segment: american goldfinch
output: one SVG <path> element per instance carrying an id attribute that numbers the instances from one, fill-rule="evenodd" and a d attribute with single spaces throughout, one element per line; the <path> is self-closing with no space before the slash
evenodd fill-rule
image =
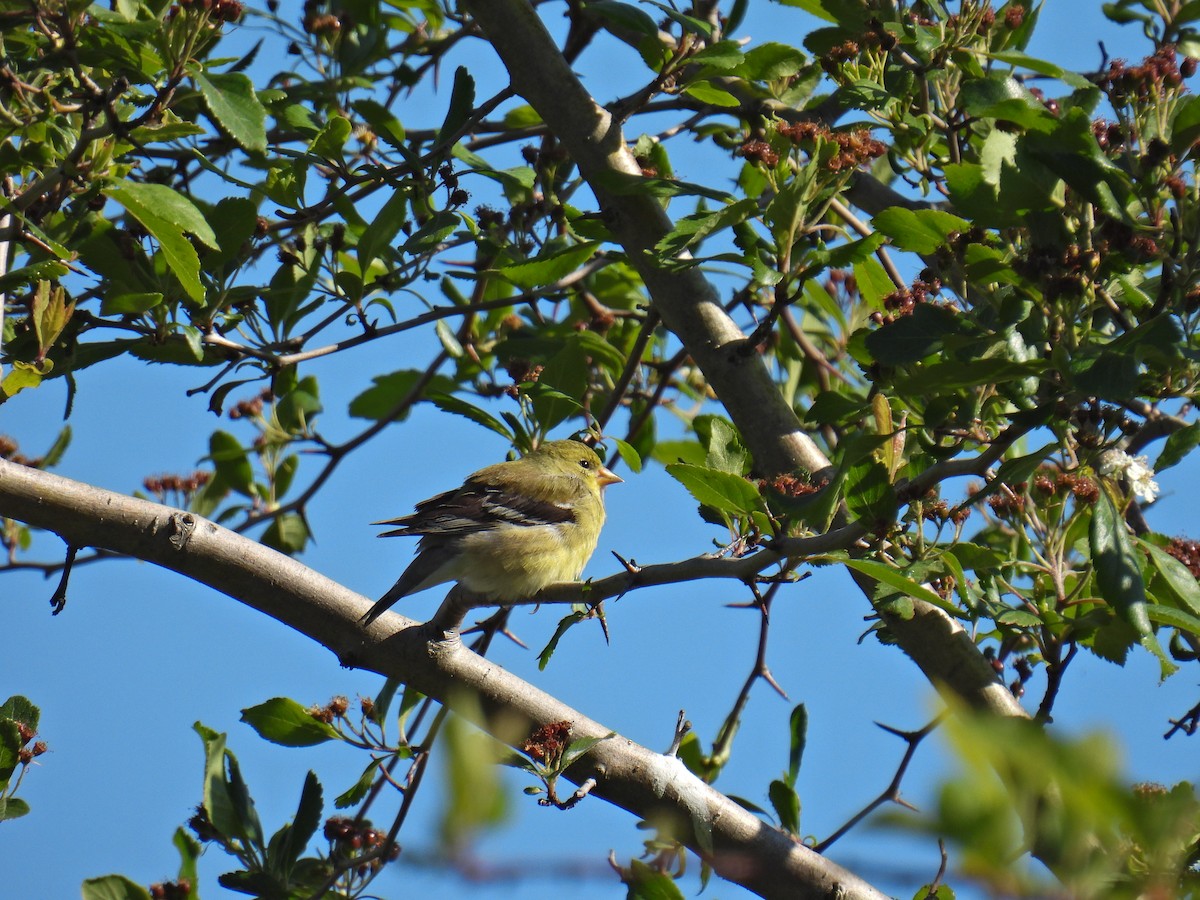
<path id="1" fill-rule="evenodd" d="M 552 583 L 576 580 L 594 551 L 605 519 L 603 488 L 623 480 L 606 468 L 593 450 L 581 442 L 566 440 L 546 443 L 522 458 L 485 467 L 469 476 L 462 486 L 419 503 L 411 515 L 374 524 L 401 526 L 379 536 L 421 536 L 417 556 L 387 593 L 361 618 L 367 626 L 402 597 L 441 583 L 455 581 L 471 592 L 498 603 L 528 598 Z"/>

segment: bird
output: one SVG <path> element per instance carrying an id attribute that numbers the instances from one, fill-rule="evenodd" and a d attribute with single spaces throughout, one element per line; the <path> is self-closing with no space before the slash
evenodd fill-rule
<path id="1" fill-rule="evenodd" d="M 606 486 L 624 481 L 608 469 L 590 446 L 575 440 L 545 442 L 525 456 L 485 467 L 467 477 L 462 486 L 418 503 L 410 515 L 373 524 L 397 527 L 378 536 L 420 536 L 416 556 L 393 585 L 359 621 L 366 627 L 404 596 L 453 580 L 473 594 L 500 605 L 530 597 L 550 584 L 577 580 L 596 547 L 605 516 L 603 493 Z"/>

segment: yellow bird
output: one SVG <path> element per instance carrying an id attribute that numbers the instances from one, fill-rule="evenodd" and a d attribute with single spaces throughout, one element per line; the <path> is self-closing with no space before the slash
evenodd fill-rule
<path id="1" fill-rule="evenodd" d="M 606 467 L 594 451 L 584 443 L 568 440 L 545 443 L 522 458 L 488 466 L 470 475 L 462 486 L 419 503 L 411 515 L 375 524 L 400 526 L 379 536 L 420 536 L 418 554 L 397 581 L 360 620 L 367 626 L 404 596 L 452 580 L 472 593 L 498 604 L 528 598 L 550 584 L 577 580 L 596 547 L 605 516 L 603 493 L 605 486 L 623 481 Z"/>

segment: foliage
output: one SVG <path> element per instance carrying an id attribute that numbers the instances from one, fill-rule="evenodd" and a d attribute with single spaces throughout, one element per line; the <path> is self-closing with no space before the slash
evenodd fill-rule
<path id="1" fill-rule="evenodd" d="M 718 530 L 717 556 L 766 559 L 747 588 L 766 635 L 773 592 L 812 565 L 845 564 L 869 587 L 874 637 L 892 643 L 920 608 L 932 607 L 961 622 L 1016 696 L 1039 668 L 1048 681 L 1034 718 L 1047 724 L 1066 670 L 1081 651 L 1122 665 L 1132 651 L 1152 653 L 1164 679 L 1200 657 L 1200 566 L 1194 541 L 1151 531 L 1154 476 L 1195 449 L 1200 261 L 1200 100 L 1186 89 L 1200 53 L 1200 5 L 1121 1 L 1103 6 L 1110 20 L 1141 26 L 1147 55 L 1080 74 L 1027 54 L 1040 4 L 787 2 L 822 20 L 798 46 L 736 39 L 746 4 L 568 3 L 564 49 L 572 62 L 594 43 L 632 47 L 645 86 L 609 104 L 640 172 L 586 173 L 537 103 L 457 62 L 477 25 L 457 4 L 408 0 L 246 7 L 236 0 L 116 0 L 110 9 L 69 0 L 36 0 L 1 13 L 0 146 L 4 374 L 0 401 L 63 377 L 71 386 L 117 356 L 194 369 L 210 410 L 231 420 L 211 433 L 201 471 L 146 479 L 145 494 L 225 524 L 288 554 L 302 554 L 315 533 L 309 505 L 341 460 L 425 403 L 501 436 L 520 452 L 563 430 L 610 438 L 629 467 L 661 462 Z M 995 862 L 1031 848 L 1072 892 L 1194 890 L 1196 804 L 1190 787 L 1130 791 L 1104 766 L 1085 784 L 1072 774 L 1108 754 L 1013 723 L 979 725 L 963 713 L 955 727 L 972 779 L 948 782 L 926 828 L 959 841 L 965 871 L 1008 892 L 1045 890 Z M 361 818 L 327 820 L 328 849 L 305 855 L 323 811 L 315 775 L 303 786 L 294 821 L 267 837 L 224 737 L 197 725 L 206 749 L 204 796 L 191 830 L 238 860 L 224 886 L 266 896 L 361 891 L 394 853 L 411 792 L 386 837 Z M 414 792 L 444 717 L 411 690 L 400 695 L 397 738 L 385 735 L 394 684 L 350 725 L 345 702 L 315 711 L 281 698 L 244 712 L 263 738 L 292 747 L 339 740 L 372 756 L 337 806 L 369 805 L 403 763 Z M 654 286 L 699 272 L 715 281 L 736 339 L 722 347 L 731 367 L 761 365 L 827 466 L 772 471 L 749 412 L 718 394 L 686 331 L 668 317 Z M 448 753 L 459 776 L 445 826 L 448 846 L 497 820 L 504 808 L 473 741 L 448 724 Z M 557 806 L 556 779 L 593 747 L 561 730 L 524 739 L 527 770 Z M 651 247 L 623 245 L 605 202 L 629 194 L 652 198 L 672 221 Z M 767 788 L 779 827 L 800 836 L 797 775 L 809 722 L 801 706 L 791 715 L 789 768 Z M 693 736 L 680 756 L 706 782 L 719 777 L 752 683 L 771 678 L 761 652 L 755 672 L 707 755 Z M 12 777 L 28 742 L 11 699 L 0 716 L 2 819 L 24 814 Z M 337 441 L 321 429 L 328 358 L 358 385 L 347 412 L 364 427 Z M 356 350 L 416 331 L 426 354 L 389 373 L 357 370 Z M 634 896 L 673 896 L 666 853 L 620 870 Z M 40 460 L 2 440 L 0 456 L 47 468 L 62 460 L 68 433 Z M 12 560 L 30 549 L 29 528 L 6 518 L 1 536 Z M 434 122 L 403 121 L 405 97 L 439 104 Z M 581 604 L 560 623 L 542 665 L 571 626 L 604 612 Z M 137 894 L 114 875 L 84 886 L 89 897 Z M 194 841 L 180 833 L 181 888 L 194 885 Z M 703 184 L 675 177 L 686 152 L 703 153 Z M 658 437 L 668 416 L 687 430 L 685 440 Z M 1166 438 L 1154 466 L 1140 452 Z M 804 539 L 832 536 L 814 553 Z M 696 300 L 696 320 L 717 314 Z"/>

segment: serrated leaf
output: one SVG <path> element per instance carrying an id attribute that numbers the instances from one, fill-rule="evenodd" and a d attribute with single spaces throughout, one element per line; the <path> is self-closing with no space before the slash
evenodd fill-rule
<path id="1" fill-rule="evenodd" d="M 621 439 L 617 438 L 610 438 L 616 445 L 618 454 L 622 460 L 635 473 L 640 473 L 642 470 L 642 460 L 640 455 L 632 445 Z"/>
<path id="2" fill-rule="evenodd" d="M 194 79 L 210 112 L 221 128 L 241 146 L 248 150 L 261 153 L 267 149 L 266 110 L 256 95 L 253 83 L 248 76 L 239 72 L 225 73 L 210 73 L 194 73 Z"/>
<path id="3" fill-rule="evenodd" d="M 673 463 L 666 466 L 667 472 L 684 486 L 693 497 L 700 503 L 726 513 L 744 516 L 764 509 L 763 502 L 756 487 L 741 476 L 711 468 L 683 463 Z"/>
<path id="4" fill-rule="evenodd" d="M 568 629 L 587 617 L 585 612 L 576 610 L 570 613 L 559 621 L 553 635 L 538 657 L 538 667 L 540 671 L 545 669 L 557 648 L 559 642 Z"/>
<path id="5" fill-rule="evenodd" d="M 431 392 L 428 396 L 428 400 L 443 411 L 463 416 L 477 423 L 502 436 L 511 443 L 515 437 L 512 431 L 495 417 L 478 407 L 450 394 L 442 394 Z"/>
<path id="6" fill-rule="evenodd" d="M 1200 615 L 1200 584 L 1184 564 L 1151 542 L 1138 538 L 1136 543 L 1148 554 L 1150 566 L 1160 577 L 1175 603 L 1195 615 Z"/>
<path id="7" fill-rule="evenodd" d="M 241 721 L 246 722 L 264 739 L 283 746 L 296 747 L 313 746 L 331 740 L 340 740 L 340 736 L 332 726 L 315 718 L 307 709 L 292 699 L 279 697 L 241 711 Z"/>
<path id="8" fill-rule="evenodd" d="M 217 249 L 219 245 L 215 235 L 199 210 L 188 198 L 166 185 L 125 181 L 103 190 L 104 194 L 124 207 L 128 213 L 138 220 L 156 240 L 169 267 L 190 297 L 198 303 L 204 302 L 204 290 L 199 278 L 200 268 L 198 255 L 184 233 L 190 234 L 209 248 Z"/>
<path id="9" fill-rule="evenodd" d="M 298 860 L 320 824 L 323 802 L 323 793 L 321 785 L 314 772 L 310 770 L 306 776 L 296 813 L 291 823 L 279 832 L 283 836 L 279 843 L 279 856 L 270 860 L 271 864 L 286 871 Z"/>
<path id="10" fill-rule="evenodd" d="M 1152 633 L 1147 611 L 1147 601 L 1143 580 L 1126 525 L 1108 489 L 1103 488 L 1093 510 L 1089 533 L 1089 543 L 1096 576 L 1096 585 L 1100 595 L 1140 637 Z"/>

